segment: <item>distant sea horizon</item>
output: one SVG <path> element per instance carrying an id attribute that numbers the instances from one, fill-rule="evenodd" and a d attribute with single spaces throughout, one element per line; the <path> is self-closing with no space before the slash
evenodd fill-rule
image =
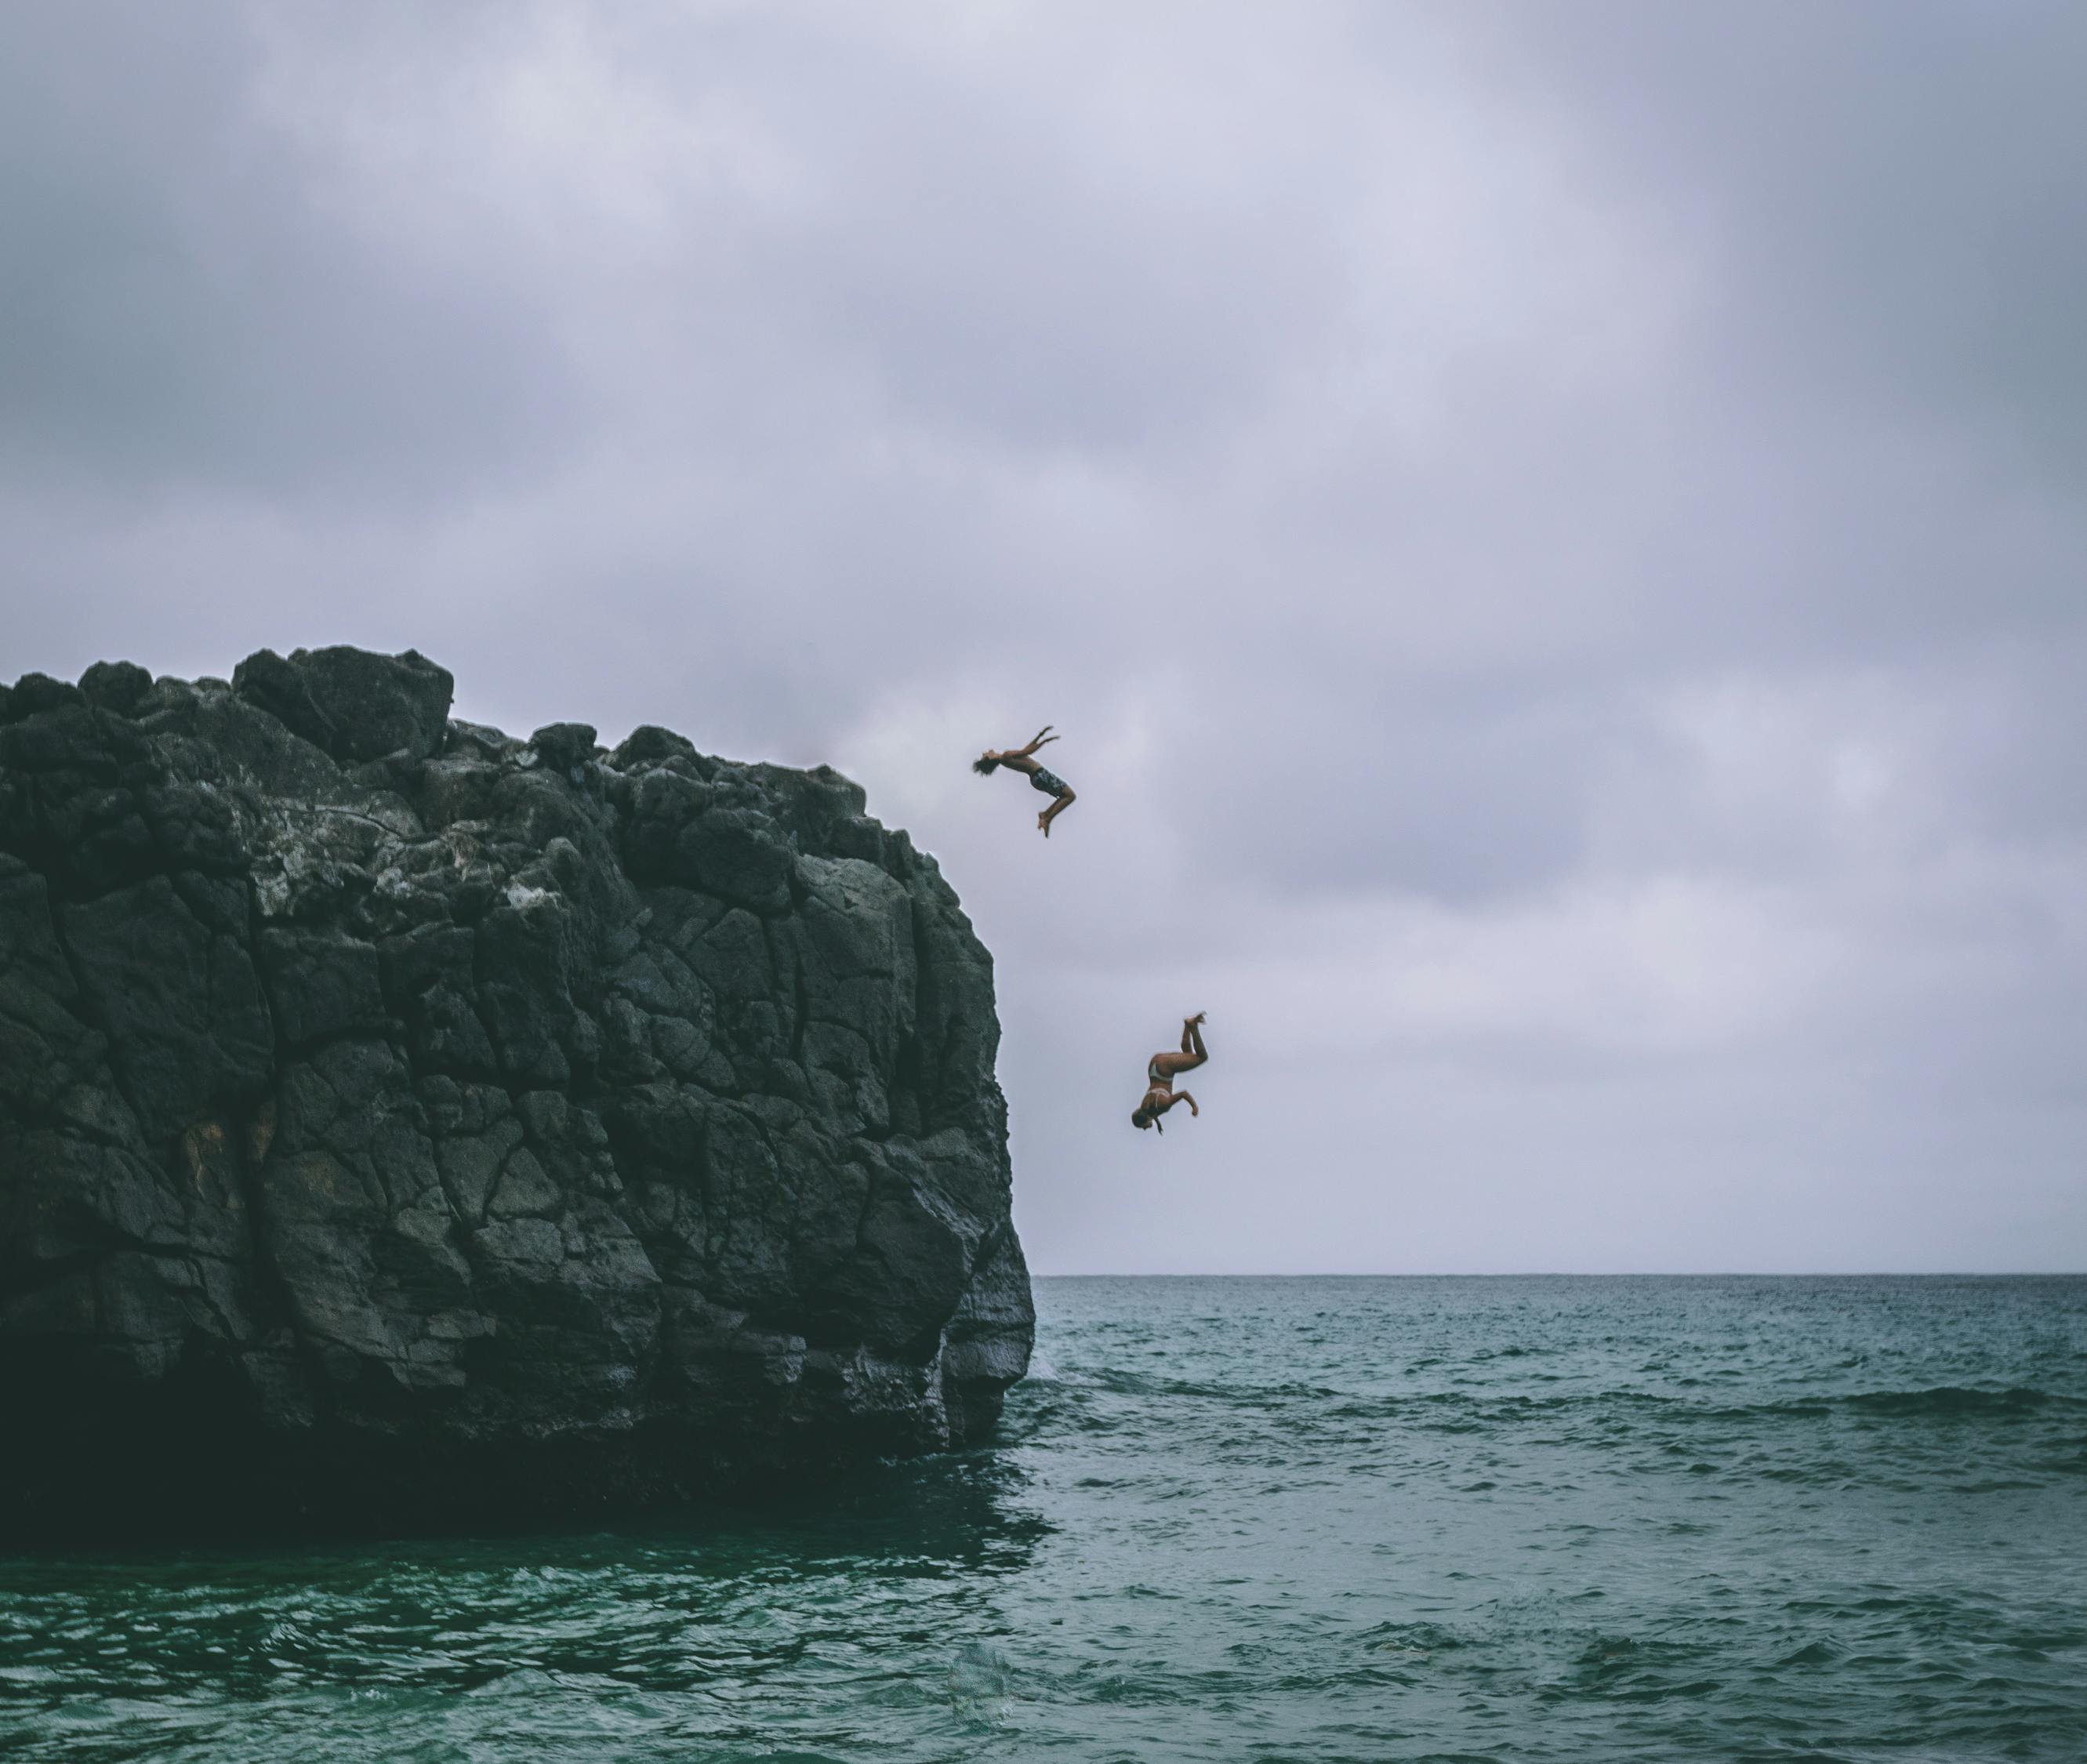
<path id="1" fill-rule="evenodd" d="M 1031 1279 L 1263 1279 L 1331 1280 L 1362 1279 L 1993 1279 L 2076 1278 L 2087 1275 L 2087 1267 L 1992 1269 L 1752 1269 L 1598 1270 L 1518 1269 L 1510 1270 L 1329 1270 L 1312 1271 L 1193 1270 L 1129 1271 L 1109 1270 L 1031 1271 Z"/>

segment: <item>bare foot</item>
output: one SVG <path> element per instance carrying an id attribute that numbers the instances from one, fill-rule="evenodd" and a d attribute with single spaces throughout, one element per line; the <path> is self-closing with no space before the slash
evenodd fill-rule
<path id="1" fill-rule="evenodd" d="M 1184 1019 L 1184 1027 L 1200 1024 L 1206 1019 L 1207 1013 L 1200 1011 L 1191 1017 Z"/>
<path id="2" fill-rule="evenodd" d="M 1048 810 L 1039 814 L 1038 824 L 1040 830 L 1048 839 L 1050 830 Z"/>

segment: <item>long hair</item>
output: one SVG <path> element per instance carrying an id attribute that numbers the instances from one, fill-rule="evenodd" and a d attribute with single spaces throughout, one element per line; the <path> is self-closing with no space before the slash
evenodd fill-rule
<path id="1" fill-rule="evenodd" d="M 982 775 L 989 775 L 1001 763 L 997 758 L 983 756 L 972 762 L 972 770 Z"/>

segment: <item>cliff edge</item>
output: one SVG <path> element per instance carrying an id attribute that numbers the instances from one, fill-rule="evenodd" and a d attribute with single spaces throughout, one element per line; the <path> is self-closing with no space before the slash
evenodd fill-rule
<path id="1" fill-rule="evenodd" d="M 250 656 L 231 681 L 156 680 L 127 664 L 97 664 L 75 686 L 32 674 L 0 692 L 0 1513 L 12 1535 L 83 1523 L 416 1524 L 634 1506 L 881 1454 L 924 1452 L 981 1438 L 1026 1365 L 1034 1326 L 1027 1274 L 1014 1230 L 990 960 L 933 859 L 864 815 L 861 789 L 832 771 L 727 763 L 651 727 L 605 753 L 586 725 L 554 724 L 524 741 L 450 718 L 452 677 L 424 658 L 338 648 Z"/>

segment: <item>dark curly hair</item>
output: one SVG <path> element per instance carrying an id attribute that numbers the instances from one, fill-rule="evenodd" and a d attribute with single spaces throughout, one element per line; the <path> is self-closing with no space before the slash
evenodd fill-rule
<path id="1" fill-rule="evenodd" d="M 989 775 L 1001 762 L 996 758 L 982 756 L 972 762 L 972 770 L 982 775 Z"/>

